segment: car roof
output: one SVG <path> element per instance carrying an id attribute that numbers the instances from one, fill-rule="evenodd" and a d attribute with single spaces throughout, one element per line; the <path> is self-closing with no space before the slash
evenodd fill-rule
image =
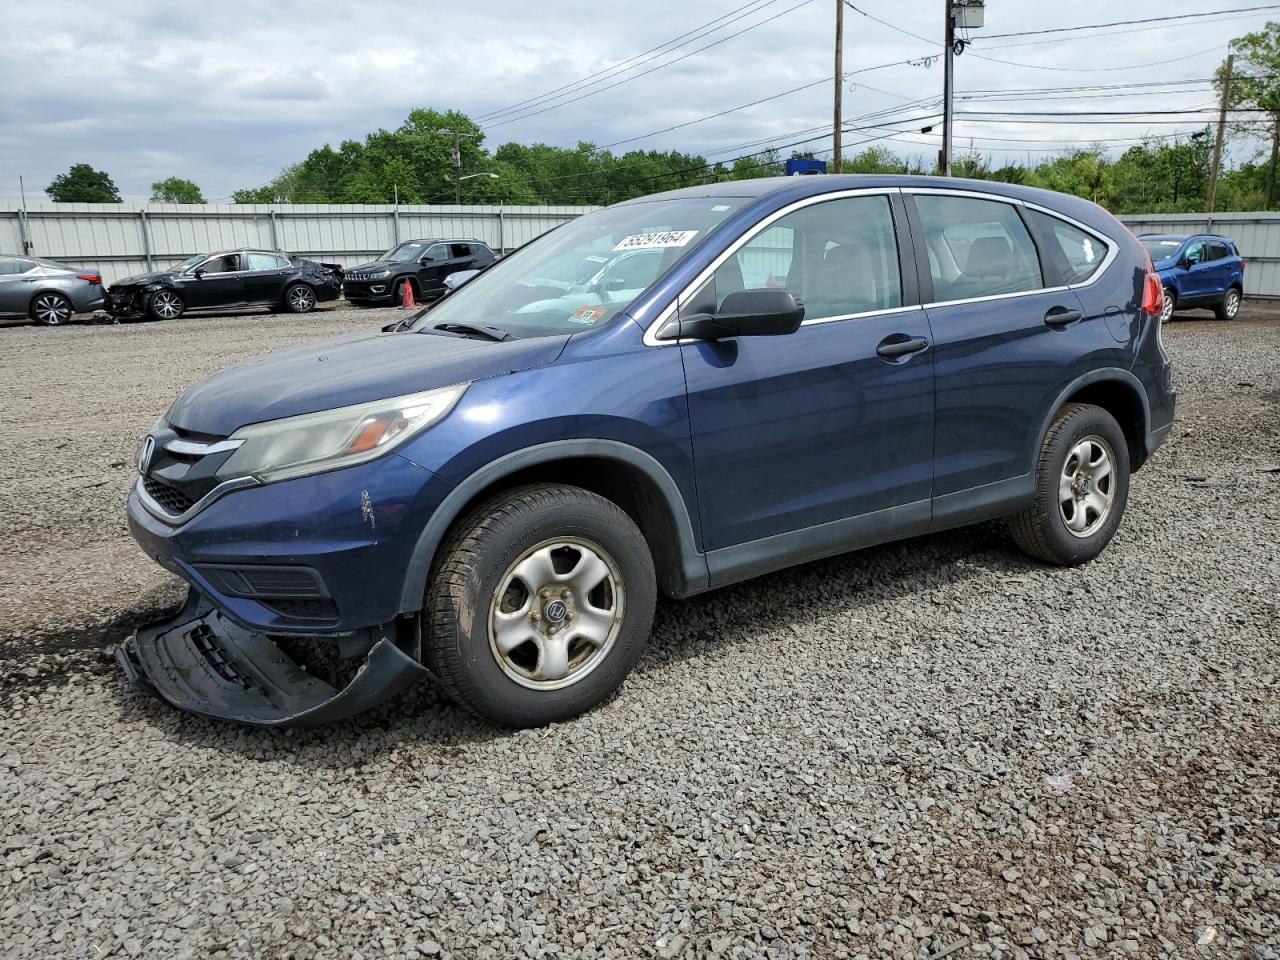
<path id="1" fill-rule="evenodd" d="M 1224 242 L 1234 246 L 1234 241 L 1230 238 L 1223 235 L 1207 233 L 1187 234 L 1172 234 L 1144 233 L 1138 236 L 1141 240 L 1165 240 L 1182 242 L 1192 239 L 1207 239 Z"/>
<path id="2" fill-rule="evenodd" d="M 474 243 L 488 247 L 486 242 L 474 238 L 464 237 L 439 237 L 437 238 L 429 238 L 405 240 L 397 243 L 398 246 L 404 243 Z"/>

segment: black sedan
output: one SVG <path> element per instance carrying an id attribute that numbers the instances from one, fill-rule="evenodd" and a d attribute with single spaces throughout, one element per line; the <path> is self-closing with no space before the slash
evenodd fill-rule
<path id="1" fill-rule="evenodd" d="M 117 320 L 149 318 L 159 320 L 177 319 L 186 311 L 261 306 L 307 314 L 319 302 L 336 300 L 341 292 L 342 270 L 338 264 L 325 264 L 276 252 L 248 249 L 193 255 L 169 270 L 126 278 L 112 285 L 107 292 L 106 310 Z"/>

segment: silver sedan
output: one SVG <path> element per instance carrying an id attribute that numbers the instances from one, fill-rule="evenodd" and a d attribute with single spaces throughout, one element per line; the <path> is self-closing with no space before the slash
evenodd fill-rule
<path id="1" fill-rule="evenodd" d="M 77 313 L 88 313 L 103 307 L 105 294 L 101 276 L 93 271 L 71 267 L 52 261 L 31 257 L 0 255 L 0 317 L 29 317 L 38 325 L 52 326 L 65 324 Z"/>

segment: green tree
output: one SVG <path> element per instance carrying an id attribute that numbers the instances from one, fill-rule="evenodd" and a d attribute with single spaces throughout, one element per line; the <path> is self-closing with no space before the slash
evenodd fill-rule
<path id="1" fill-rule="evenodd" d="M 86 163 L 78 163 L 71 166 L 67 173 L 56 176 L 45 191 L 55 202 L 120 203 L 121 199 L 117 188 L 106 172 L 96 170 Z"/>
<path id="2" fill-rule="evenodd" d="M 164 180 L 153 182 L 152 189 L 151 202 L 158 202 L 192 204 L 201 204 L 206 202 L 199 187 L 193 181 L 177 177 L 170 177 Z"/>
<path id="3" fill-rule="evenodd" d="M 1265 181 L 1265 207 L 1271 208 L 1277 197 L 1277 163 L 1280 158 L 1280 23 L 1269 21 L 1262 30 L 1234 39 L 1229 46 L 1235 55 L 1228 108 L 1242 113 L 1233 113 L 1233 130 L 1256 135 L 1269 133 L 1270 148 Z M 1215 72 L 1215 86 L 1220 95 L 1226 78 L 1226 61 Z M 1254 116 L 1245 117 L 1242 111 L 1258 111 Z"/>

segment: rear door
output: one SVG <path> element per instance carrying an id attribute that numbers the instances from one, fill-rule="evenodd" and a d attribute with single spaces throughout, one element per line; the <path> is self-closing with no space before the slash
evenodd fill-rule
<path id="1" fill-rule="evenodd" d="M 244 254 L 245 260 L 243 275 L 244 291 L 244 299 L 247 304 L 274 305 L 282 302 L 284 286 L 294 273 L 294 269 L 287 259 L 273 253 L 251 251 Z"/>
<path id="2" fill-rule="evenodd" d="M 1230 249 L 1223 241 L 1211 240 L 1206 243 L 1206 275 L 1207 293 L 1220 297 L 1226 291 L 1232 280 L 1235 269 L 1235 260 Z"/>
<path id="3" fill-rule="evenodd" d="M 1089 368 L 1091 353 L 1115 344 L 1102 315 L 1087 316 L 1077 295 L 1064 284 L 1052 265 L 1043 263 L 1021 205 L 994 196 L 923 190 L 913 191 L 913 223 L 925 249 L 921 288 L 935 343 L 936 404 L 934 422 L 934 526 L 943 527 L 983 513 L 983 505 L 1022 495 L 1030 482 L 1031 461 L 1045 412 L 1065 384 Z M 1093 250 L 1080 249 L 1081 262 L 1092 256 L 1100 266 L 1109 248 L 1099 237 Z"/>
<path id="4" fill-rule="evenodd" d="M 242 255 L 236 252 L 212 257 L 197 268 L 202 274 L 197 278 L 194 270 L 180 279 L 177 284 L 188 308 L 236 307 L 244 304 L 244 280 L 242 270 Z"/>
<path id="5" fill-rule="evenodd" d="M 703 537 L 710 552 L 780 535 L 788 539 L 758 551 L 761 557 L 812 555 L 818 525 L 864 517 L 867 526 L 907 536 L 927 526 L 932 466 L 933 362 L 927 321 L 917 302 L 914 265 L 897 192 L 817 199 L 759 229 L 715 270 L 714 274 L 680 303 L 681 315 L 712 311 L 731 293 L 745 289 L 786 288 L 805 303 L 805 321 L 796 334 L 682 343 L 679 348 L 685 367 Z M 820 533 L 827 553 L 850 548 L 848 526 Z M 750 569 L 752 549 L 735 551 L 728 567 Z M 909 343 L 912 349 L 880 356 L 881 345 Z"/>

